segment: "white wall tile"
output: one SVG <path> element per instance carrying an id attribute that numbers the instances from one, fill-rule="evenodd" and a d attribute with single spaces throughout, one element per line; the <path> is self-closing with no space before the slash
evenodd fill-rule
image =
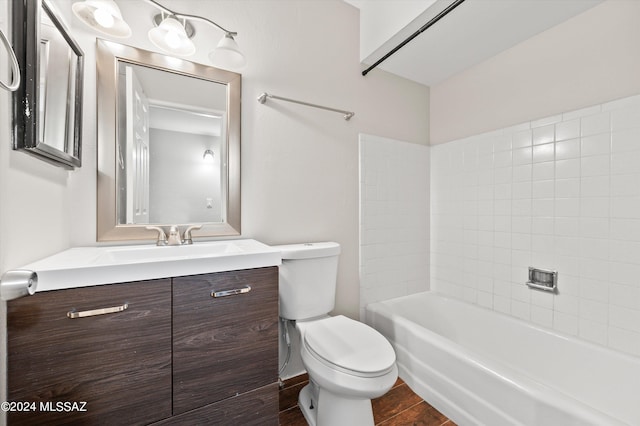
<path id="1" fill-rule="evenodd" d="M 548 162 L 554 160 L 555 152 L 555 143 L 544 143 L 546 144 L 538 145 L 534 146 L 532 152 L 532 159 L 533 163 Z"/>
<path id="2" fill-rule="evenodd" d="M 535 120 L 530 122 L 530 126 L 533 130 L 533 128 L 543 127 L 557 123 L 558 123 L 562 121 L 562 114 L 559 114 Z"/>
<path id="3" fill-rule="evenodd" d="M 611 195 L 614 197 L 636 197 L 640 196 L 640 173 L 635 173 L 631 174 L 611 175 Z"/>
<path id="4" fill-rule="evenodd" d="M 515 151 L 518 148 L 528 147 L 532 145 L 532 131 L 528 129 L 524 130 L 517 131 L 512 134 L 512 146 Z"/>
<path id="5" fill-rule="evenodd" d="M 555 186 L 555 196 L 561 198 L 567 198 L 572 197 L 576 198 L 580 196 L 580 180 L 576 178 L 572 178 L 568 179 L 558 179 L 554 180 Z"/>
<path id="6" fill-rule="evenodd" d="M 443 166 L 432 163 L 431 265 L 434 289 L 452 296 L 596 343 L 640 356 L 640 205 L 640 95 L 499 130 L 489 135 L 480 135 L 464 138 L 465 152 L 456 141 L 432 148 L 433 159 L 447 158 L 449 163 Z M 529 266 L 558 269 L 559 273 L 559 292 L 555 295 L 528 289 L 524 284 Z M 478 166 L 462 170 L 463 154 L 486 151 L 489 136 L 492 141 L 492 161 L 478 159 Z"/>
<path id="7" fill-rule="evenodd" d="M 555 143 L 555 159 L 558 160 L 562 159 L 579 158 L 580 156 L 580 138 L 575 138 L 573 139 L 563 140 Z"/>
<path id="8" fill-rule="evenodd" d="M 546 144 L 554 141 L 555 137 L 555 126 L 552 124 L 544 126 L 535 128 L 532 129 L 532 141 L 533 145 Z"/>
<path id="9" fill-rule="evenodd" d="M 565 141 L 563 140 L 578 138 L 580 135 L 580 119 L 575 119 L 568 121 L 563 121 L 556 124 L 555 133 L 555 140 L 558 141 Z"/>
<path id="10" fill-rule="evenodd" d="M 569 121 L 574 119 L 596 114 L 602 111 L 602 105 L 594 105 L 596 106 L 587 107 L 582 109 L 569 112 L 562 113 L 563 121 Z"/>
<path id="11" fill-rule="evenodd" d="M 581 136 L 586 136 L 598 134 L 603 133 L 610 133 L 611 128 L 610 123 L 610 112 L 602 112 L 601 113 L 584 117 L 581 118 Z"/>
<path id="12" fill-rule="evenodd" d="M 580 192 L 582 197 L 605 197 L 609 196 L 610 192 L 610 178 L 607 174 L 607 176 L 582 176 L 581 181 Z"/>
<path id="13" fill-rule="evenodd" d="M 586 156 L 604 154 L 608 154 L 611 150 L 611 137 L 610 133 L 596 134 L 598 135 L 583 136 L 581 139 L 581 156 Z"/>
<path id="14" fill-rule="evenodd" d="M 640 150 L 638 151 L 614 152 L 611 155 L 611 174 L 626 174 L 636 172 L 638 169 L 638 164 L 640 164 Z"/>
<path id="15" fill-rule="evenodd" d="M 610 173 L 610 164 L 611 160 L 609 155 L 596 155 L 594 156 L 582 157 L 581 160 L 580 171 L 581 169 L 581 176 L 600 176 L 604 175 L 608 176 Z"/>
<path id="16" fill-rule="evenodd" d="M 625 130 L 616 131 L 612 132 L 611 137 L 611 148 L 612 152 L 619 152 L 636 151 L 640 150 L 640 127 L 638 128 L 633 128 Z"/>
<path id="17" fill-rule="evenodd" d="M 636 128 L 640 127 L 640 106 L 634 106 L 630 108 L 626 108 L 615 110 L 611 112 L 611 127 L 613 131 L 617 131 L 627 129 Z"/>
<path id="18" fill-rule="evenodd" d="M 531 164 L 532 160 L 532 147 L 526 147 L 524 148 L 519 148 L 514 150 L 512 156 L 512 162 L 514 166 L 526 164 Z"/>
<path id="19" fill-rule="evenodd" d="M 561 160 L 555 161 L 555 177 L 560 179 L 565 178 L 573 178 L 580 177 L 580 159 L 576 158 L 575 159 Z"/>
<path id="20" fill-rule="evenodd" d="M 429 197 L 429 147 L 368 135 L 360 135 L 359 149 L 360 175 L 360 303 L 361 313 L 366 305 L 373 302 L 427 290 L 429 286 Z M 444 185 L 448 185 L 450 170 L 477 170 L 478 147 L 468 143 L 465 147 L 456 146 L 456 156 L 446 150 L 434 150 L 434 175 L 444 177 L 434 179 Z M 435 204 L 435 209 L 441 210 L 444 216 L 452 219 L 460 216 L 458 206 L 447 202 L 446 197 Z M 433 257 L 431 263 L 446 263 L 445 259 Z M 449 232 L 440 230 L 433 235 L 444 237 Z M 473 198 L 473 191 L 466 191 L 466 198 Z M 444 162 L 449 167 L 442 167 Z"/>

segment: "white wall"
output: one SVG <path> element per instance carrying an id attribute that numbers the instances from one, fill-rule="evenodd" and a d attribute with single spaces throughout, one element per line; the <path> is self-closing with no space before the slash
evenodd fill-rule
<path id="1" fill-rule="evenodd" d="M 608 0 L 591 9 L 437 85 L 431 88 L 431 143 L 436 144 L 563 112 L 601 103 L 640 92 L 640 2 L 633 0 Z"/>
<path id="2" fill-rule="evenodd" d="M 365 78 L 360 75 L 358 10 L 341 1 L 232 1 L 202 2 L 194 0 L 167 2 L 167 6 L 207 16 L 239 32 L 237 39 L 249 61 L 243 73 L 242 104 L 242 237 L 255 238 L 270 244 L 319 240 L 335 240 L 342 244 L 336 311 L 357 318 L 359 306 L 358 255 L 358 133 L 363 132 L 424 144 L 428 143 L 428 88 L 380 71 L 373 72 Z M 95 36 L 74 19 L 69 24 L 86 55 L 83 145 L 83 167 L 71 173 L 9 149 L 9 125 L 0 135 L 0 176 L 2 211 L 0 226 L 0 271 L 11 269 L 71 246 L 95 245 L 96 179 L 95 76 Z M 259 104 L 255 99 L 263 91 L 311 102 L 356 111 L 356 116 L 347 122 L 339 114 L 276 101 Z M 9 115 L 9 97 L 3 94 L 2 109 Z M 70 1 L 58 2 L 60 9 L 70 7 Z"/>
<path id="3" fill-rule="evenodd" d="M 367 304 L 428 290 L 429 286 L 429 147 L 371 135 L 361 134 L 360 139 L 360 319 L 365 320 L 365 308 Z"/>
<path id="4" fill-rule="evenodd" d="M 149 166 L 150 180 L 156 183 L 150 188 L 149 201 L 150 223 L 166 223 L 171 220 L 182 223 L 220 222 L 222 201 L 221 186 L 221 160 L 220 137 L 214 136 L 158 129 L 150 127 L 150 162 Z M 204 149 L 211 149 L 214 153 L 214 159 L 203 159 Z M 211 208 L 207 208 L 209 198 L 211 202 Z"/>
<path id="5" fill-rule="evenodd" d="M 432 147 L 432 203 L 431 220 L 432 286 L 439 291 L 485 307 L 636 355 L 640 355 L 640 174 L 640 94 L 632 97 L 561 114 Z M 527 289 L 528 266 L 558 271 L 558 294 Z"/>

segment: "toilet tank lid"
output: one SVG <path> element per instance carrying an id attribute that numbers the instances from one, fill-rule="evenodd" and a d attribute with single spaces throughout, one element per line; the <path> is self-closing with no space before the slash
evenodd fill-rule
<path id="1" fill-rule="evenodd" d="M 323 257 L 335 256 L 340 254 L 340 245 L 335 242 L 316 242 L 314 243 L 303 243 L 297 244 L 277 245 L 272 247 L 280 250 L 282 254 L 282 259 L 285 260 L 318 258 Z"/>

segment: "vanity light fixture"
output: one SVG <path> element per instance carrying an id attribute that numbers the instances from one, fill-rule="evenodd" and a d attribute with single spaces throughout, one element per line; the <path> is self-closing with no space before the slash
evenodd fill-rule
<path id="1" fill-rule="evenodd" d="M 90 27 L 104 34 L 120 38 L 128 38 L 131 34 L 131 30 L 129 26 L 123 19 L 120 9 L 114 0 L 86 0 L 77 2 L 72 5 L 72 10 L 76 17 Z"/>
<path id="2" fill-rule="evenodd" d="M 161 5 L 154 0 L 144 0 L 152 4 L 162 11 L 163 18 L 165 14 L 179 22 L 182 21 L 187 39 L 191 38 L 195 33 L 189 21 L 199 21 L 215 27 L 224 32 L 224 36 L 213 51 L 209 52 L 209 58 L 214 66 L 225 68 L 239 69 L 246 65 L 246 60 L 239 48 L 234 38 L 238 33 L 229 31 L 221 26 L 205 17 L 194 15 L 185 14 L 173 11 Z M 181 54 L 177 49 L 170 49 L 171 53 Z M 167 19 L 163 19 L 158 27 L 162 26 Z M 154 22 L 157 24 L 158 18 L 156 17 Z M 151 39 L 151 30 L 149 35 Z M 159 48 L 164 48 L 158 45 Z"/>
<path id="3" fill-rule="evenodd" d="M 238 33 L 226 29 L 209 19 L 201 16 L 180 13 L 167 8 L 154 0 L 143 0 L 160 10 L 161 14 L 155 15 L 153 22 L 155 27 L 148 32 L 149 39 L 157 47 L 166 52 L 182 56 L 188 56 L 194 54 L 196 48 L 191 39 L 196 32 L 189 21 L 199 21 L 215 27 L 225 33 L 223 37 L 218 44 L 209 54 L 209 58 L 214 66 L 222 68 L 240 69 L 246 65 L 246 59 L 234 38 Z M 102 33 L 116 37 L 130 37 L 131 29 L 123 19 L 120 10 L 114 0 L 81 0 L 72 5 L 73 13 L 85 24 Z"/>

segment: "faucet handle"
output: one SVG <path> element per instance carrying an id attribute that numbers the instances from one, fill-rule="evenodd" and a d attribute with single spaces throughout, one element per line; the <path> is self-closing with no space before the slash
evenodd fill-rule
<path id="1" fill-rule="evenodd" d="M 193 230 L 197 230 L 201 229 L 203 225 L 199 224 L 200 225 L 192 225 L 187 228 L 184 232 L 184 238 L 182 242 L 184 244 L 193 244 L 191 231 L 192 232 Z"/>
<path id="2" fill-rule="evenodd" d="M 146 226 L 145 228 L 148 230 L 153 230 L 158 232 L 158 238 L 156 244 L 156 245 L 160 246 L 164 246 L 168 243 L 166 234 L 162 228 L 158 226 Z"/>

